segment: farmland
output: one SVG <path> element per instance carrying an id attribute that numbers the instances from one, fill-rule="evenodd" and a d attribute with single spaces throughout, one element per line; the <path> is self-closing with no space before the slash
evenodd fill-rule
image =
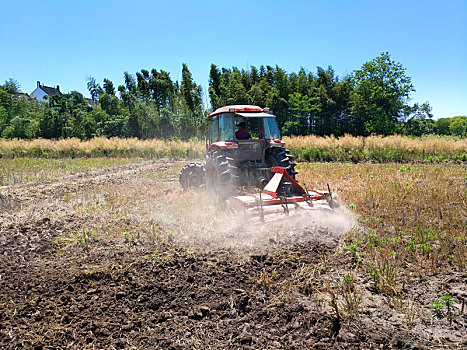
<path id="1" fill-rule="evenodd" d="M 298 164 L 299 180 L 311 188 L 326 188 L 326 183 L 339 195 L 341 206 L 327 222 L 316 218 L 307 223 L 280 222 L 271 227 L 251 227 L 241 219 L 212 206 L 203 193 L 183 192 L 178 184 L 178 172 L 186 162 L 188 145 L 175 142 L 155 159 L 156 154 L 132 151 L 115 149 L 114 157 L 95 157 L 105 148 L 74 148 L 76 158 L 62 158 L 71 151 L 56 147 L 56 153 L 37 147 L 23 153 L 26 158 L 0 158 L 2 186 L 0 192 L 0 346 L 7 348 L 159 348 L 163 349 L 314 348 L 369 348 L 461 348 L 466 346 L 466 267 L 467 173 L 465 164 L 453 158 L 449 161 L 419 159 L 402 163 L 304 162 Z M 30 158 L 37 149 L 47 152 L 48 158 Z M 201 155 L 204 144 L 198 143 L 197 149 Z M 22 149 L 10 147 L 10 155 Z"/>

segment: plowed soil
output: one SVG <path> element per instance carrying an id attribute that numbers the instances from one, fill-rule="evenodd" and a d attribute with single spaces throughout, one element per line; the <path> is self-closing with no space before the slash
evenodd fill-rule
<path id="1" fill-rule="evenodd" d="M 67 176 L 47 182 L 8 186 L 0 189 L 0 347 L 7 349 L 129 349 L 366 349 L 389 348 L 424 349 L 442 347 L 453 348 L 465 346 L 465 319 L 459 318 L 449 325 L 447 319 L 441 324 L 451 332 L 439 334 L 429 321 L 415 318 L 413 325 L 407 326 L 398 313 L 376 300 L 368 301 L 354 317 L 337 317 L 318 291 L 324 289 L 319 276 L 335 274 L 340 263 L 333 258 L 348 225 L 328 226 L 318 221 L 282 223 L 271 229 L 226 224 L 227 214 L 206 206 L 199 194 L 182 192 L 178 185 L 176 174 L 183 164 L 157 160 Z M 454 275 L 452 283 L 463 284 Z M 336 216 L 335 220 L 343 220 L 344 216 Z M 254 232 L 263 232 L 255 239 Z M 209 221 L 213 214 L 217 221 Z"/>

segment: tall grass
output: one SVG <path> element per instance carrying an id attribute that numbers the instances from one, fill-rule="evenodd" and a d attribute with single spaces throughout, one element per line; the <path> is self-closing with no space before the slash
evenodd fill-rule
<path id="1" fill-rule="evenodd" d="M 448 161 L 463 162 L 467 161 L 467 139 L 457 139 L 432 136 L 421 138 L 413 138 L 397 135 L 384 137 L 380 136 L 358 137 L 347 135 L 337 138 L 333 136 L 321 137 L 310 135 L 311 136 L 284 137 L 288 149 L 300 161 L 340 161 L 363 162 L 439 162 Z M 204 141 L 174 141 L 154 139 L 148 140 L 97 137 L 90 140 L 82 141 L 75 138 L 56 140 L 41 139 L 29 140 L 8 140 L 0 139 L 0 157 L 37 157 L 52 158 L 75 157 L 132 157 L 155 158 L 203 158 L 205 151 Z"/>
<path id="2" fill-rule="evenodd" d="M 205 152 L 204 142 L 200 141 L 174 141 L 154 139 L 146 140 L 142 140 L 134 138 L 116 138 L 96 137 L 89 140 L 83 141 L 76 138 L 63 139 L 59 140 L 39 139 L 30 140 L 16 139 L 10 140 L 0 139 L 0 156 L 7 157 L 37 157 L 52 158 L 75 157 L 129 157 L 160 158 L 199 158 L 203 156 Z"/>
<path id="3" fill-rule="evenodd" d="M 288 137 L 284 138 L 288 148 L 298 161 L 345 161 L 360 162 L 364 161 L 377 162 L 405 162 L 414 161 L 431 162 L 454 161 L 467 161 L 467 139 L 457 139 L 432 136 L 420 138 L 413 138 L 397 135 L 382 137 L 384 136 L 355 137 L 348 135 L 337 138 L 333 136 L 321 137 L 311 135 L 309 136 Z"/>

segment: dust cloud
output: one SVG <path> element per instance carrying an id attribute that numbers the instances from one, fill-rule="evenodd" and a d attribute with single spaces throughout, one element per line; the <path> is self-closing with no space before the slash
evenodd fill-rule
<path id="1" fill-rule="evenodd" d="M 179 225 L 173 238 L 185 245 L 192 245 L 209 250 L 224 249 L 235 251 L 260 253 L 275 249 L 285 248 L 294 244 L 314 241 L 331 245 L 337 245 L 341 237 L 351 230 L 356 224 L 352 214 L 343 207 L 334 209 L 321 205 L 308 209 L 302 209 L 290 210 L 289 216 L 280 211 L 275 214 L 265 216 L 265 223 L 261 223 L 258 216 L 254 217 L 243 212 L 232 213 L 224 208 L 214 207 L 205 194 L 186 192 L 181 196 L 178 208 L 172 212 L 173 218 Z M 183 210 L 183 196 L 190 198 L 191 206 L 189 210 Z"/>

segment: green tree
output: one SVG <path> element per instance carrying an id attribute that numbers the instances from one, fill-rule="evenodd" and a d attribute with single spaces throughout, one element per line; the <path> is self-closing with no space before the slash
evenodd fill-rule
<path id="1" fill-rule="evenodd" d="M 205 114 L 202 109 L 202 88 L 193 81 L 191 73 L 186 64 L 183 64 L 182 69 L 182 81 L 180 87 L 182 102 L 182 112 L 180 130 L 181 134 L 180 136 L 185 139 L 194 136 L 204 136 L 205 118 Z"/>
<path id="2" fill-rule="evenodd" d="M 353 121 L 353 133 L 359 135 L 367 135 L 372 133 L 388 135 L 395 132 L 398 119 L 402 117 L 410 94 L 414 90 L 410 77 L 406 76 L 404 67 L 399 63 L 392 61 L 390 55 L 386 52 L 377 57 L 371 61 L 364 64 L 361 69 L 354 72 L 352 79 L 353 89 L 350 95 L 350 111 Z"/>
<path id="3" fill-rule="evenodd" d="M 219 69 L 213 64 L 211 64 L 210 72 L 209 77 L 209 94 L 211 105 L 213 109 L 214 110 L 222 106 L 219 105 L 219 100 L 221 96 L 221 75 Z"/>
<path id="4" fill-rule="evenodd" d="M 151 99 L 156 105 L 159 113 L 162 108 L 173 108 L 174 96 L 176 90 L 168 72 L 162 70 L 159 72 L 155 69 L 151 69 L 151 75 L 149 78 L 149 87 L 151 94 Z"/>
<path id="5" fill-rule="evenodd" d="M 115 89 L 113 84 L 112 81 L 109 80 L 105 78 L 104 81 L 103 88 L 106 94 L 111 95 L 109 96 L 114 96 L 115 94 Z"/>
<path id="6" fill-rule="evenodd" d="M 453 118 L 452 117 L 449 129 L 451 134 L 456 136 L 463 137 L 467 137 L 467 116 L 458 116 Z"/>
<path id="7" fill-rule="evenodd" d="M 309 133 L 309 129 L 313 126 L 314 121 L 312 117 L 312 112 L 314 109 L 314 99 L 306 95 L 303 95 L 298 92 L 295 92 L 289 95 L 288 103 L 291 116 L 291 120 L 286 122 L 285 121 L 284 132 L 285 134 L 294 135 L 304 135 Z"/>
<path id="8" fill-rule="evenodd" d="M 4 82 L 6 83 L 3 85 L 3 89 L 9 93 L 12 94 L 17 94 L 21 93 L 21 86 L 18 81 L 12 78 L 8 78 L 10 79 Z"/>
<path id="9" fill-rule="evenodd" d="M 239 105 L 248 103 L 248 96 L 247 91 L 243 83 L 242 78 L 242 74 L 238 69 L 234 68 L 230 78 L 229 85 L 230 92 L 229 93 L 229 97 L 228 104 L 231 105 L 235 104 L 239 104 Z"/>
<path id="10" fill-rule="evenodd" d="M 103 91 L 99 84 L 96 81 L 94 77 L 89 76 L 88 78 L 87 76 L 87 87 L 93 101 L 97 101 L 99 100 L 99 96 L 103 93 Z"/>
<path id="11" fill-rule="evenodd" d="M 434 116 L 431 113 L 431 108 L 428 103 L 421 104 L 423 105 L 416 104 L 412 107 L 408 108 L 408 110 L 411 116 L 403 126 L 403 132 L 408 135 L 419 136 L 425 135 L 433 133 L 434 125 L 433 121 L 430 119 Z M 399 132 L 402 130 L 398 130 Z"/>
<path id="12" fill-rule="evenodd" d="M 434 132 L 438 135 L 450 135 L 450 118 L 440 118 L 434 122 Z"/>

